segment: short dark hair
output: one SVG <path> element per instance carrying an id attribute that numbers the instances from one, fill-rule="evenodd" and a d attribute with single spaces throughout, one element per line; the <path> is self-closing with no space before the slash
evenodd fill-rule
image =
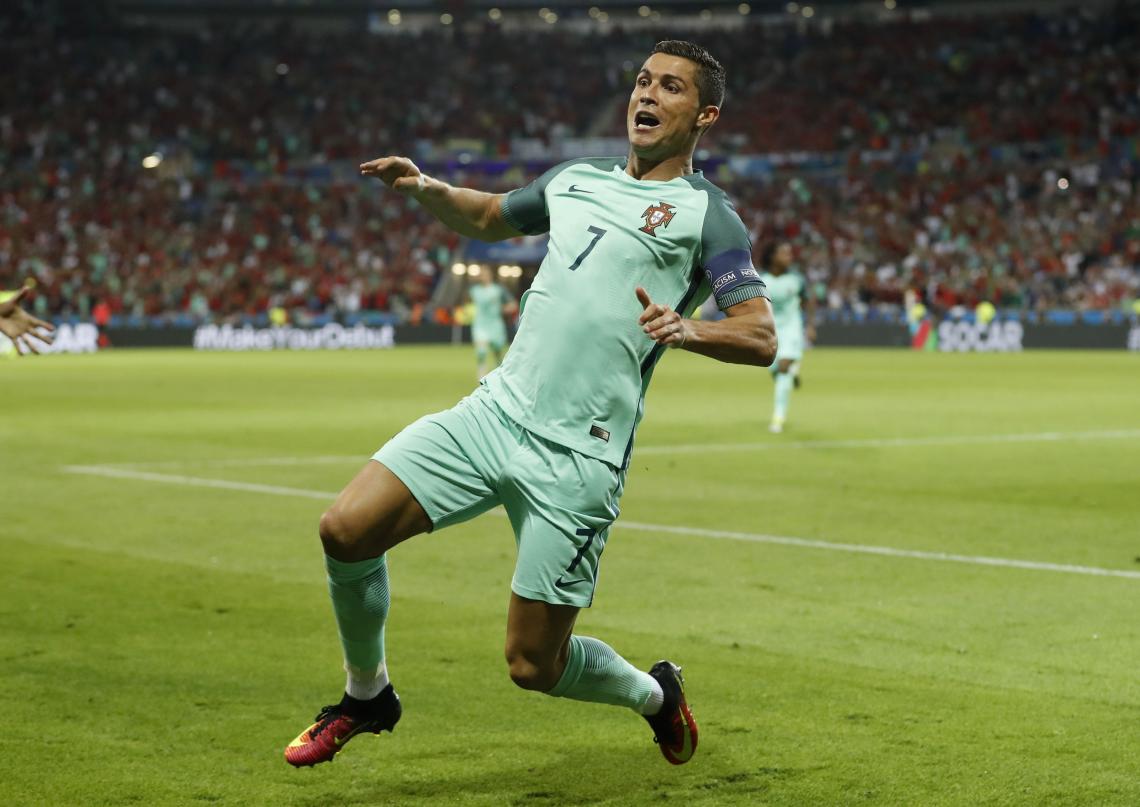
<path id="1" fill-rule="evenodd" d="M 776 239 L 765 244 L 761 252 L 760 259 L 760 264 L 763 269 L 771 269 L 771 264 L 777 250 L 783 245 L 790 243 L 786 240 Z"/>
<path id="2" fill-rule="evenodd" d="M 697 64 L 696 82 L 701 106 L 712 105 L 720 107 L 724 102 L 726 72 L 724 67 L 705 49 L 691 42 L 680 40 L 666 40 L 657 43 L 652 52 L 675 56 L 687 59 Z"/>

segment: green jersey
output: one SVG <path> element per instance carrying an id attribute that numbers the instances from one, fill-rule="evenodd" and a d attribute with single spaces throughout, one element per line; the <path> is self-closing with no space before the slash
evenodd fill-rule
<path id="1" fill-rule="evenodd" d="M 505 362 L 484 380 L 496 402 L 513 420 L 543 438 L 621 468 L 628 464 L 634 432 L 643 412 L 644 396 L 654 368 L 664 351 L 645 335 L 637 320 L 643 310 L 634 293 L 637 286 L 645 287 L 650 297 L 687 317 L 711 292 L 722 309 L 765 294 L 765 288 L 752 264 L 748 233 L 724 193 L 698 173 L 663 182 L 638 180 L 625 173 L 625 158 L 575 160 L 554 167 L 526 187 L 507 193 L 501 208 L 505 222 L 524 234 L 550 233 L 548 252 L 532 285 L 523 298 L 519 329 Z"/>
<path id="2" fill-rule="evenodd" d="M 767 288 L 767 293 L 773 308 L 773 316 L 778 332 L 802 330 L 803 322 L 801 305 L 805 290 L 805 279 L 800 273 L 786 270 L 782 275 L 774 275 L 765 271 L 761 277 Z"/>
<path id="3" fill-rule="evenodd" d="M 508 293 L 501 285 L 493 282 L 489 284 L 476 284 L 469 289 L 469 294 L 474 306 L 474 317 L 472 323 L 473 340 L 505 342 L 506 330 L 502 309 L 510 300 Z"/>

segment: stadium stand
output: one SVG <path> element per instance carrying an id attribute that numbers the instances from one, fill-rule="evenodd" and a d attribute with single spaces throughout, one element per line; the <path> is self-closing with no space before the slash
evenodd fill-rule
<path id="1" fill-rule="evenodd" d="M 8 70 L 0 95 L 0 289 L 34 276 L 40 287 L 32 307 L 42 316 L 114 319 L 121 322 L 229 321 L 285 307 L 296 320 L 383 311 L 400 320 L 419 316 L 437 283 L 463 255 L 464 245 L 409 203 L 355 178 L 355 163 L 382 153 L 426 154 L 441 143 L 454 144 L 453 155 L 427 157 L 433 172 L 486 188 L 511 188 L 550 164 L 519 156 L 519 143 L 622 134 L 621 112 L 638 56 L 676 30 L 637 28 L 505 30 L 492 24 L 371 37 L 285 25 L 218 26 L 192 31 L 132 27 L 77 33 L 9 19 L 0 46 Z M 826 308 L 843 313 L 897 312 L 908 288 L 937 310 L 988 301 L 1011 311 L 1120 311 L 1140 294 L 1140 26 L 1135 7 L 1102 12 L 993 15 L 890 23 L 836 22 L 826 26 L 752 25 L 709 32 L 705 42 L 727 65 L 731 82 L 724 120 L 708 138 L 706 170 L 733 194 L 757 242 L 790 239 Z"/>

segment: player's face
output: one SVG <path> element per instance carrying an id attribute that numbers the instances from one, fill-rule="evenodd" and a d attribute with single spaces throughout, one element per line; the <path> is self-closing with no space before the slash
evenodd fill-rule
<path id="1" fill-rule="evenodd" d="M 784 243 L 779 245 L 774 255 L 774 263 L 782 269 L 787 269 L 793 262 L 794 257 L 791 245 L 787 243 Z"/>
<path id="2" fill-rule="evenodd" d="M 715 120 L 718 113 L 717 107 L 701 107 L 696 82 L 697 64 L 687 59 L 656 52 L 647 59 L 637 76 L 627 111 L 627 130 L 631 146 L 639 157 L 658 160 L 687 151 L 701 131 Z"/>

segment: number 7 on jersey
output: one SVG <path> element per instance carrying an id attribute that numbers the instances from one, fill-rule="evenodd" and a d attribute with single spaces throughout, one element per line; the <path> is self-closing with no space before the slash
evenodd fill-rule
<path id="1" fill-rule="evenodd" d="M 591 225 L 586 229 L 595 236 L 585 249 L 576 259 L 570 267 L 570 271 L 575 271 L 594 248 L 598 242 L 607 232 L 607 230 Z"/>

